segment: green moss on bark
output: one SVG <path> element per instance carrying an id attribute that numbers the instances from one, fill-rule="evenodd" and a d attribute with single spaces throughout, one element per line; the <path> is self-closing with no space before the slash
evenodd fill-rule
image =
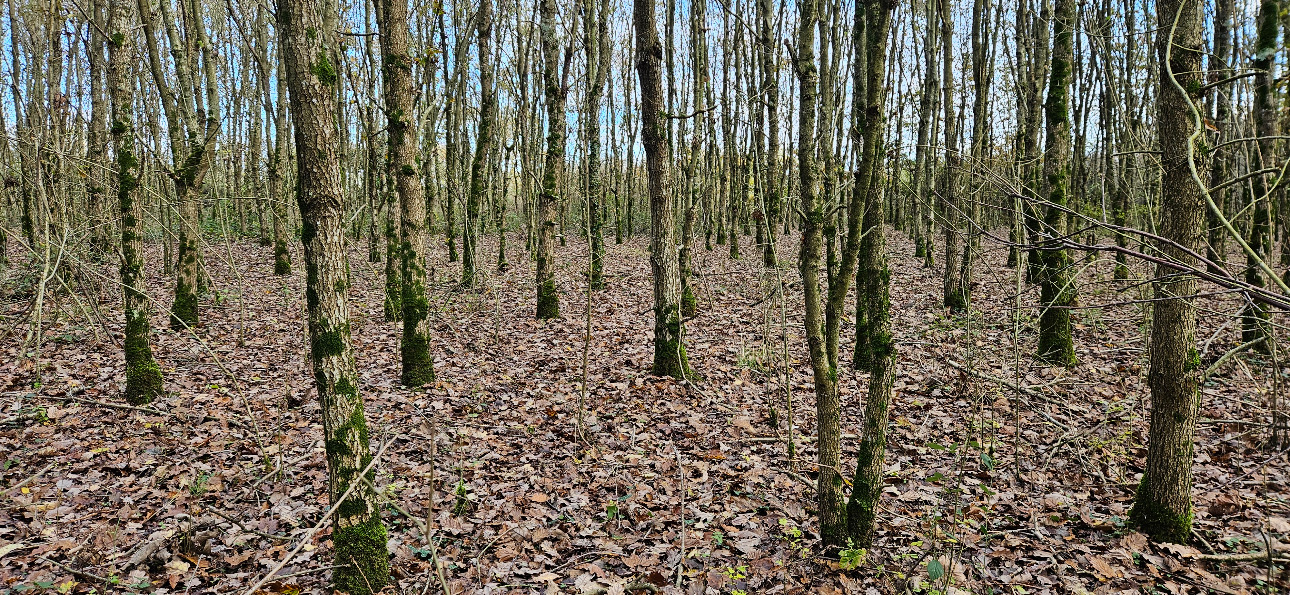
<path id="1" fill-rule="evenodd" d="M 559 317 L 559 299 L 554 280 L 553 278 L 549 278 L 542 281 L 538 289 L 536 318 L 540 320 L 545 320 Z"/>
<path id="2" fill-rule="evenodd" d="M 1193 512 L 1189 503 L 1186 512 L 1179 513 L 1156 501 L 1152 496 L 1150 487 L 1144 479 L 1138 488 L 1134 504 L 1129 513 L 1130 522 L 1157 542 L 1186 543 L 1190 536 L 1193 518 Z"/>
<path id="3" fill-rule="evenodd" d="M 173 330 L 183 330 L 196 325 L 198 320 L 198 298 L 194 286 L 181 277 L 176 282 L 175 298 L 170 313 L 170 325 Z"/>
<path id="4" fill-rule="evenodd" d="M 142 405 L 150 403 L 163 392 L 162 378 L 159 366 L 155 361 L 150 347 L 148 335 L 150 330 L 146 314 L 141 312 L 128 313 L 124 348 L 126 365 L 126 384 L 124 396 L 127 402 L 133 405 Z"/>
<path id="5" fill-rule="evenodd" d="M 681 317 L 677 308 L 673 306 L 660 313 L 664 321 L 665 331 L 661 337 L 656 332 L 654 351 L 654 358 L 651 373 L 658 376 L 666 376 L 682 379 L 693 378 L 693 373 L 688 364 L 688 358 L 682 337 Z"/>
<path id="6" fill-rule="evenodd" d="M 332 576 L 332 589 L 353 595 L 369 595 L 386 587 L 390 572 L 389 557 L 386 546 L 388 538 L 386 528 L 375 514 L 366 521 L 352 526 L 337 529 L 333 534 L 337 567 Z"/>

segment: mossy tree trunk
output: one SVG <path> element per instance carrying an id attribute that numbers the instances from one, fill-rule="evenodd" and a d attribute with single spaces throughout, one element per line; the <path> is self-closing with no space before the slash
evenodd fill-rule
<path id="1" fill-rule="evenodd" d="M 536 242 L 536 281 L 537 293 L 536 316 L 539 320 L 559 317 L 559 299 L 555 278 L 554 245 L 556 208 L 559 200 L 558 191 L 565 158 L 566 118 L 565 110 L 567 93 L 564 84 L 559 61 L 560 48 L 556 30 L 556 0 L 539 0 L 541 52 L 543 64 L 543 85 L 546 97 L 547 148 L 541 188 L 537 201 Z"/>
<path id="2" fill-rule="evenodd" d="M 180 223 L 177 246 L 174 299 L 170 311 L 170 326 L 179 331 L 194 326 L 199 322 L 198 300 L 201 260 L 200 202 L 204 180 L 214 160 L 216 139 L 220 130 L 220 104 L 216 77 L 217 57 L 208 36 L 200 2 L 185 3 L 179 15 L 175 15 L 169 0 L 162 0 L 157 4 L 172 58 L 169 69 L 162 64 L 156 22 L 148 2 L 140 2 L 149 8 L 140 12 L 152 80 L 158 89 L 167 124 L 173 165 L 171 175 L 179 208 Z M 194 48 L 200 51 L 201 73 L 193 73 L 198 61 L 189 51 Z M 182 39 L 180 34 L 180 25 L 184 28 Z M 173 69 L 174 80 L 169 79 Z"/>
<path id="3" fill-rule="evenodd" d="M 1076 292 L 1072 260 L 1068 250 L 1062 247 L 1066 227 L 1071 153 L 1069 94 L 1073 48 L 1073 32 L 1076 0 L 1057 0 L 1054 8 L 1049 89 L 1044 107 L 1046 130 L 1044 174 L 1048 208 L 1042 224 L 1042 246 L 1039 252 L 1040 263 L 1041 309 L 1039 328 L 1038 359 L 1054 365 L 1069 366 L 1075 364 L 1070 307 L 1075 303 Z"/>
<path id="4" fill-rule="evenodd" d="M 855 202 L 863 201 L 863 237 L 858 258 L 857 305 L 864 301 L 866 329 L 857 329 L 856 364 L 865 359 L 870 376 L 867 397 L 865 401 L 864 430 L 859 447 L 851 497 L 845 511 L 847 534 L 856 546 L 867 547 L 872 545 L 877 510 L 882 493 L 886 438 L 895 369 L 890 310 L 890 275 L 885 247 L 885 232 L 883 216 L 886 211 L 882 181 L 883 143 L 886 88 L 884 84 L 887 63 L 888 37 L 895 0 L 867 0 L 856 5 L 855 47 L 863 47 L 867 65 L 862 71 L 859 65 L 855 66 L 854 78 L 866 77 L 862 122 L 864 133 L 861 161 L 853 191 Z M 863 12 L 865 27 L 861 35 L 859 23 Z M 857 127 L 853 127 L 853 141 L 858 136 Z M 859 344 L 862 337 L 867 344 Z"/>
<path id="5" fill-rule="evenodd" d="M 585 135 L 587 140 L 586 189 L 588 228 L 591 252 L 589 283 L 593 289 L 604 288 L 603 261 L 605 252 L 603 230 L 605 207 L 602 184 L 600 108 L 609 73 L 612 47 L 608 31 L 609 3 L 603 1 L 584 3 L 584 47 L 587 54 L 587 77 L 586 113 L 584 117 Z"/>
<path id="6" fill-rule="evenodd" d="M 111 105 L 111 134 L 114 141 L 117 197 L 121 235 L 121 273 L 124 298 L 125 326 L 124 352 L 126 367 L 126 384 L 124 395 L 127 402 L 136 405 L 149 403 L 162 393 L 163 387 L 160 369 L 153 356 L 150 344 L 149 300 L 144 292 L 143 229 L 143 202 L 138 199 L 141 169 L 136 153 L 133 116 L 134 100 L 133 8 L 131 0 L 110 0 L 107 26 L 109 55 L 106 71 L 107 84 Z"/>
<path id="7" fill-rule="evenodd" d="M 400 210 L 400 243 L 399 250 L 401 290 L 400 294 L 403 329 L 401 340 L 401 384 L 411 387 L 419 387 L 434 380 L 433 359 L 430 353 L 430 335 L 429 310 L 426 287 L 425 253 L 426 235 L 425 196 L 418 169 L 423 163 L 418 154 L 418 134 L 413 113 L 414 87 L 412 75 L 412 60 L 408 48 L 409 39 L 407 3 L 400 0 L 385 0 L 379 4 L 378 23 L 381 32 L 383 89 L 387 118 L 387 138 L 391 178 L 399 196 Z"/>
<path id="8" fill-rule="evenodd" d="M 1150 365 L 1148 380 L 1152 401 L 1146 466 L 1129 518 L 1154 540 L 1183 543 L 1190 537 L 1192 517 L 1191 493 L 1196 421 L 1199 407 L 1198 385 L 1203 371 L 1196 347 L 1196 309 L 1193 302 L 1197 284 L 1194 276 L 1177 274 L 1169 267 L 1159 266 L 1154 287 L 1155 300 L 1152 319 Z M 1159 0 L 1156 13 L 1160 28 L 1157 44 L 1159 86 L 1157 112 L 1162 171 L 1160 234 L 1166 241 L 1158 242 L 1157 249 L 1172 261 L 1196 267 L 1195 251 L 1203 240 L 1205 201 L 1191 168 L 1204 172 L 1203 155 L 1194 144 L 1203 139 L 1200 117 L 1193 117 L 1203 80 L 1202 4 L 1197 0 Z"/>
<path id="9" fill-rule="evenodd" d="M 690 373 L 683 337 L 683 321 L 681 315 L 681 285 L 678 253 L 675 238 L 675 215 L 671 199 L 670 149 L 667 140 L 667 124 L 662 91 L 662 46 L 659 40 L 653 0 L 633 0 L 633 24 L 637 41 L 635 60 L 641 91 L 640 109 L 642 142 L 646 152 L 646 167 L 651 217 L 650 263 L 653 280 L 654 312 L 654 353 L 652 374 L 685 379 Z"/>
<path id="10" fill-rule="evenodd" d="M 480 87 L 480 114 L 475 150 L 471 166 L 471 181 L 466 207 L 465 230 L 463 235 L 462 286 L 474 287 L 478 259 L 477 254 L 478 236 L 482 230 L 480 219 L 480 205 L 488 185 L 489 161 L 494 142 L 494 129 L 497 107 L 492 50 L 493 10 L 491 0 L 481 0 L 476 17 Z"/>
<path id="11" fill-rule="evenodd" d="M 339 19 L 338 7 L 329 0 L 284 0 L 278 4 L 278 32 L 295 131 L 298 176 L 297 197 L 302 219 L 302 239 L 306 271 L 306 298 L 312 366 L 322 411 L 330 497 L 334 503 L 356 482 L 364 481 L 359 475 L 371 460 L 363 402 L 360 396 L 351 338 L 347 294 L 350 281 L 345 242 L 345 213 L 335 114 L 337 108 L 334 89 L 337 82 L 333 33 Z M 332 578 L 332 588 L 354 595 L 366 595 L 383 589 L 390 581 L 386 530 L 379 516 L 379 503 L 371 485 L 363 482 L 337 508 L 332 536 L 336 566 Z"/>
<path id="12" fill-rule="evenodd" d="M 841 415 L 838 388 L 838 342 L 843 305 L 856 269 L 865 196 L 853 191 L 847 206 L 847 227 L 845 243 L 835 267 L 826 267 L 825 291 L 821 290 L 820 273 L 824 250 L 825 229 L 830 223 L 833 207 L 819 191 L 817 145 L 817 107 L 819 72 L 815 51 L 815 31 L 820 21 L 817 3 L 812 0 L 800 0 L 795 62 L 799 96 L 797 129 L 798 147 L 798 197 L 802 214 L 798 267 L 803 283 L 804 303 L 804 323 L 813 376 L 817 421 L 817 460 L 820 471 L 817 481 L 818 506 L 821 538 L 828 547 L 844 545 L 847 531 L 844 514 L 840 460 Z"/>

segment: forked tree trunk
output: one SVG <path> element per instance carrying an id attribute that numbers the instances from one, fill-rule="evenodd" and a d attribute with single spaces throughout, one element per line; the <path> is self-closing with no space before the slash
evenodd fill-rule
<path id="1" fill-rule="evenodd" d="M 1169 267 L 1159 266 L 1154 291 L 1156 299 L 1152 319 L 1149 382 L 1152 402 L 1146 466 L 1129 518 L 1154 540 L 1184 543 L 1189 539 L 1193 515 L 1191 502 L 1192 468 L 1199 403 L 1198 384 L 1204 371 L 1196 349 L 1196 309 L 1193 302 L 1197 284 L 1195 276 L 1178 274 Z M 1196 0 L 1158 0 L 1157 21 L 1161 27 L 1157 38 L 1158 92 L 1157 120 L 1162 169 L 1162 195 L 1159 251 L 1172 261 L 1196 267 L 1195 250 L 1202 241 L 1205 203 L 1191 168 L 1203 172 L 1202 154 L 1193 144 L 1203 138 L 1200 117 L 1192 111 L 1199 102 L 1199 91 L 1203 83 L 1201 19 L 1203 6 Z"/>
<path id="2" fill-rule="evenodd" d="M 883 171 L 886 89 L 884 82 L 888 50 L 888 37 L 895 0 L 868 0 L 856 6 L 857 24 L 862 10 L 865 15 L 865 34 L 853 36 L 858 45 L 862 41 L 867 62 L 863 121 L 865 128 L 862 156 L 853 191 L 857 195 L 863 193 L 864 208 L 863 237 L 860 248 L 857 304 L 864 302 L 865 330 L 857 329 L 856 361 L 865 360 L 870 376 L 864 414 L 865 425 L 858 451 L 852 493 L 846 508 L 847 535 L 856 546 L 868 547 L 872 545 L 878 507 L 884 485 L 884 466 L 886 438 L 895 369 L 890 308 L 890 274 L 885 246 Z M 858 65 L 854 76 L 859 80 L 861 73 Z M 859 135 L 853 132 L 853 142 Z M 860 345 L 861 336 L 867 342 Z"/>

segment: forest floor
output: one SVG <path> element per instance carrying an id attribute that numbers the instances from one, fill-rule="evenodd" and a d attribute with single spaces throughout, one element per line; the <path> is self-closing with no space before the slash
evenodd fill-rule
<path id="1" fill-rule="evenodd" d="M 685 331 L 695 384 L 651 376 L 651 288 L 645 237 L 607 246 L 608 288 L 592 293 L 590 342 L 585 349 L 587 245 L 573 236 L 558 252 L 562 319 L 536 322 L 531 267 L 519 236 L 509 238 L 510 271 L 490 271 L 479 289 L 463 290 L 441 244 L 430 254 L 437 382 L 425 391 L 399 387 L 398 324 L 382 321 L 383 265 L 367 263 L 365 245 L 353 246 L 352 329 L 374 451 L 383 449 L 377 483 L 385 498 L 394 576 L 402 593 L 775 593 L 1260 593 L 1286 589 L 1290 536 L 1290 484 L 1285 451 L 1268 448 L 1269 402 L 1281 389 L 1269 358 L 1246 354 L 1225 363 L 1203 387 L 1195 471 L 1195 538 L 1189 546 L 1153 545 L 1124 523 L 1144 459 L 1148 408 L 1143 316 L 1151 285 L 1116 286 L 1105 258 L 1082 270 L 1081 305 L 1122 304 L 1076 311 L 1077 367 L 1053 370 L 1033 363 L 1036 289 L 1025 287 L 1020 333 L 1015 335 L 1016 272 L 1003 266 L 1004 250 L 986 245 L 972 316 L 951 317 L 941 306 L 941 269 L 924 269 L 902 234 L 892 232 L 892 304 L 899 360 L 887 457 L 889 471 L 875 546 L 853 571 L 819 554 L 814 507 L 814 402 L 803 333 L 795 235 L 782 239 L 780 271 L 763 269 L 749 238 L 742 238 L 744 259 L 731 261 L 724 246 L 694 250 L 700 310 Z M 323 592 L 331 565 L 329 528 L 312 533 L 328 505 L 319 413 L 307 360 L 299 251 L 291 277 L 273 277 L 271 250 L 253 243 L 211 241 L 206 258 L 213 285 L 197 329 L 173 333 L 164 323 L 171 279 L 159 271 L 160 246 L 147 248 L 156 352 L 169 394 L 147 408 L 122 408 L 121 314 L 115 263 L 79 267 L 77 294 L 45 292 L 38 381 L 28 317 L 39 275 L 18 262 L 3 270 L 0 295 L 0 595 L 21 592 L 243 592 L 302 544 L 265 590 L 279 593 Z M 1203 298 L 1199 337 L 1206 366 L 1239 343 L 1238 300 L 1230 294 Z M 844 467 L 850 477 L 866 379 L 845 366 L 842 375 Z M 852 329 L 844 329 L 841 358 L 850 361 Z M 790 420 L 798 458 L 790 462 L 786 446 Z M 497 239 L 490 237 L 481 253 L 491 264 Z M 429 518 L 429 541 L 418 527 Z"/>

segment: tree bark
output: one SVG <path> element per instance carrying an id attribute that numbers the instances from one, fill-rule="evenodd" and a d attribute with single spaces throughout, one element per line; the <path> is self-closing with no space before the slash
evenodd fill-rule
<path id="1" fill-rule="evenodd" d="M 566 93 L 560 73 L 558 41 L 556 35 L 556 0 L 539 0 L 540 26 L 543 66 L 543 82 L 546 98 L 547 120 L 547 148 L 542 185 L 537 202 L 536 267 L 537 300 L 536 317 L 541 320 L 559 317 L 559 300 L 555 277 L 553 246 L 556 225 L 555 212 L 558 200 L 558 187 L 565 159 Z"/>
<path id="2" fill-rule="evenodd" d="M 403 329 L 400 346 L 402 367 L 401 381 L 404 386 L 419 387 L 434 380 L 433 359 L 429 351 L 430 338 L 429 308 L 426 289 L 425 250 L 425 199 L 419 173 L 418 135 L 413 114 L 413 96 L 412 61 L 408 47 L 408 24 L 407 3 L 401 0 L 385 0 L 379 3 L 379 24 L 381 33 L 383 86 L 387 117 L 387 140 L 390 159 L 390 174 L 397 189 L 400 206 L 400 249 L 401 305 Z"/>
<path id="3" fill-rule="evenodd" d="M 477 262 L 478 235 L 481 231 L 480 218 L 480 203 L 487 187 L 488 162 L 494 143 L 494 128 L 497 109 L 496 90 L 494 84 L 494 67 L 492 59 L 492 41 L 493 15 L 492 0 L 481 0 L 476 17 L 478 45 L 480 88 L 480 116 L 474 156 L 472 161 L 470 193 L 467 200 L 465 233 L 463 235 L 462 286 L 474 287 Z"/>
<path id="4" fill-rule="evenodd" d="M 679 259 L 675 238 L 675 215 L 671 200 L 670 150 L 667 141 L 667 124 L 662 91 L 662 47 L 659 41 L 653 0 L 633 0 L 633 23 L 636 35 L 636 67 L 640 83 L 641 95 L 640 107 L 643 145 L 645 149 L 651 219 L 650 262 L 653 281 L 654 309 L 654 353 L 652 374 L 686 379 L 690 374 L 683 338 L 683 323 L 680 310 L 681 290 Z"/>
<path id="5" fill-rule="evenodd" d="M 114 141 L 119 221 L 121 232 L 121 275 L 124 298 L 125 328 L 124 352 L 126 367 L 125 400 L 134 405 L 148 404 L 162 394 L 163 387 L 160 369 L 153 356 L 150 343 L 149 301 L 145 293 L 143 246 L 143 203 L 138 198 L 141 170 L 140 163 L 135 154 L 133 47 L 134 43 L 132 11 L 128 0 L 110 0 L 107 26 L 109 54 L 106 76 L 112 115 L 111 133 Z"/>
<path id="6" fill-rule="evenodd" d="M 890 309 L 890 274 L 885 246 L 884 212 L 886 212 L 882 179 L 886 87 L 884 81 L 887 63 L 888 37 L 895 0 L 868 0 L 856 6 L 857 30 L 862 9 L 865 15 L 865 29 L 863 37 L 858 33 L 854 36 L 858 47 L 863 47 L 867 65 L 865 69 L 864 128 L 863 151 L 853 190 L 856 195 L 863 193 L 864 208 L 863 237 L 860 249 L 857 306 L 864 301 L 866 329 L 857 328 L 856 367 L 864 359 L 870 374 L 867 397 L 865 401 L 864 431 L 859 447 L 851 497 L 846 508 L 847 535 L 857 547 L 872 546 L 878 507 L 884 485 L 884 465 L 887 430 L 895 369 Z M 853 125 L 852 139 L 858 140 L 859 130 Z M 858 80 L 862 74 L 858 64 L 854 75 Z M 852 201 L 862 200 L 858 195 Z"/>
<path id="7" fill-rule="evenodd" d="M 1196 421 L 1199 407 L 1198 383 L 1203 372 L 1196 346 L 1196 309 L 1193 302 L 1197 283 L 1194 276 L 1180 275 L 1160 265 L 1154 287 L 1155 301 L 1152 319 L 1149 382 L 1152 402 L 1146 466 L 1129 518 L 1154 540 L 1183 543 L 1190 537 L 1193 514 L 1190 497 Z M 1203 239 L 1204 198 L 1194 172 L 1203 171 L 1202 154 L 1195 149 L 1195 142 L 1204 138 L 1198 110 L 1199 90 L 1203 83 L 1201 22 L 1203 6 L 1196 0 L 1160 0 L 1157 4 L 1157 51 L 1159 84 L 1157 114 L 1162 170 L 1160 235 L 1167 241 L 1158 242 L 1158 249 L 1171 260 L 1197 266 L 1192 255 Z"/>
<path id="8" fill-rule="evenodd" d="M 1072 366 L 1076 361 L 1073 344 L 1070 306 L 1074 304 L 1076 294 L 1072 260 L 1068 251 L 1060 246 L 1066 227 L 1071 151 L 1071 140 L 1069 104 L 1075 0 L 1057 0 L 1054 8 L 1050 78 L 1047 98 L 1044 106 L 1047 135 L 1045 144 L 1044 169 L 1048 207 L 1041 232 L 1044 237 L 1039 255 L 1040 259 L 1041 311 L 1039 329 L 1038 359 L 1047 363 L 1062 366 Z"/>
<path id="9" fill-rule="evenodd" d="M 350 282 L 345 242 L 345 218 L 337 138 L 334 52 L 332 34 L 340 17 L 337 6 L 329 0 L 284 0 L 278 3 L 278 35 L 290 97 L 297 157 L 298 201 L 302 218 L 302 237 L 306 270 L 306 299 L 311 358 L 322 412 L 328 469 L 328 492 L 334 503 L 356 482 L 362 482 L 337 509 L 332 536 L 336 566 L 332 578 L 332 588 L 356 595 L 366 595 L 382 589 L 390 582 L 386 529 L 380 518 L 377 495 L 360 474 L 371 460 L 367 427 L 352 348 L 347 293 Z M 375 469 L 366 479 L 375 480 Z"/>

